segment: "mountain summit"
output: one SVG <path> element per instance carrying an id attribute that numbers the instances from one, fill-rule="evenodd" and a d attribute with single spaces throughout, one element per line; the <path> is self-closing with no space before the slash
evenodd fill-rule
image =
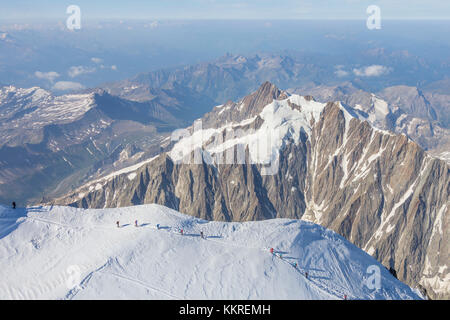
<path id="1" fill-rule="evenodd" d="M 83 210 L 66 207 L 37 207 L 13 210 L 0 206 L 0 251 L 2 255 L 0 262 L 0 299 L 229 299 L 327 299 L 331 300 L 356 299 L 421 299 L 420 295 L 396 279 L 374 259 L 335 233 L 313 223 L 283 219 L 258 222 L 238 223 L 209 222 L 191 217 L 159 205 L 146 205 L 117 209 Z M 374 282 L 370 276 L 376 271 L 379 277 Z"/>

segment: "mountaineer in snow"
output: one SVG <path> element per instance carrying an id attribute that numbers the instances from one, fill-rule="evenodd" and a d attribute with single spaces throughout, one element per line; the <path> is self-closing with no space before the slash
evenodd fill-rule
<path id="1" fill-rule="evenodd" d="M 183 229 L 180 229 L 180 234 L 183 235 Z"/>
<path id="2" fill-rule="evenodd" d="M 116 223 L 118 228 L 120 228 L 120 224 L 118 220 Z"/>
<path id="3" fill-rule="evenodd" d="M 160 224 L 157 224 L 156 226 L 159 231 L 160 228 Z"/>
<path id="4" fill-rule="evenodd" d="M 138 220 L 135 220 L 135 227 L 138 227 Z"/>
<path id="5" fill-rule="evenodd" d="M 16 209 L 16 202 L 13 201 L 12 204 L 12 208 L 15 209 Z"/>
<path id="6" fill-rule="evenodd" d="M 200 233 L 202 239 L 206 239 L 204 237 L 204 234 L 202 230 Z"/>

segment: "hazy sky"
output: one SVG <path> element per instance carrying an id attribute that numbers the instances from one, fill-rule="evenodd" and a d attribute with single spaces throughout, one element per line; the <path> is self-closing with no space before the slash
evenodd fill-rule
<path id="1" fill-rule="evenodd" d="M 1 0 L 0 20 L 24 20 L 67 19 L 66 8 L 71 4 L 80 6 L 83 19 L 229 19 L 366 19 L 368 15 L 365 11 L 369 5 L 379 5 L 383 19 L 450 19 L 450 0 L 239 0 L 130 0 L 122 1 L 100 0 L 15 0 L 11 1 Z"/>

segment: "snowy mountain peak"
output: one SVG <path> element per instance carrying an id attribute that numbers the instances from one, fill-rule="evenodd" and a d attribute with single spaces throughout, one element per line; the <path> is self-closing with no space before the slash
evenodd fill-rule
<path id="1" fill-rule="evenodd" d="M 40 102 L 45 99 L 51 97 L 51 93 L 39 87 L 23 88 L 18 88 L 14 86 L 10 85 L 11 86 L 0 87 L 0 103 L 5 104 L 9 102 L 19 102 L 26 101 L 35 102 Z"/>
<path id="2" fill-rule="evenodd" d="M 310 96 L 290 95 L 286 92 L 280 90 L 270 82 L 264 82 L 258 90 L 236 103 L 230 102 L 216 107 L 202 119 L 190 127 L 191 133 L 175 144 L 169 154 L 174 161 L 188 163 L 192 152 L 197 148 L 202 148 L 204 153 L 208 153 L 214 163 L 215 157 L 229 149 L 239 145 L 249 149 L 249 156 L 256 163 L 267 163 L 284 147 L 288 140 L 297 143 L 302 139 L 302 134 L 306 134 L 306 138 L 310 136 L 313 125 L 319 121 L 322 112 L 326 106 L 335 107 L 342 111 L 346 120 L 345 124 L 348 129 L 350 118 L 359 116 L 349 107 L 345 107 L 339 102 L 326 104 L 317 102 Z"/>

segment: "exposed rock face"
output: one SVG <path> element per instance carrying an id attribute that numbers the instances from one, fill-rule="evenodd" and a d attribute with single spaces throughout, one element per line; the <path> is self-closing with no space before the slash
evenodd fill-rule
<path id="1" fill-rule="evenodd" d="M 116 207 L 147 203 L 158 203 L 200 218 L 225 221 L 243 221 L 276 218 L 299 218 L 313 221 L 336 231 L 395 271 L 399 279 L 413 286 L 422 285 L 432 298 L 448 298 L 450 293 L 449 251 L 450 169 L 445 162 L 430 156 L 407 137 L 373 128 L 367 121 L 362 121 L 358 111 L 340 103 L 317 103 L 310 97 L 290 96 L 269 83 L 264 83 L 256 92 L 236 103 L 230 102 L 215 108 L 203 118 L 202 138 L 197 145 L 191 143 L 195 134 L 193 127 L 189 128 L 192 134 L 176 143 L 170 153 L 164 153 L 146 163 L 90 183 L 68 196 L 58 200 L 57 203 L 85 207 Z M 253 162 L 255 141 L 263 140 L 265 136 L 271 136 L 269 146 L 278 153 L 276 171 L 266 175 L 267 164 Z M 254 129 L 244 138 L 228 137 L 226 132 L 244 127 Z M 232 163 L 219 160 L 218 153 L 230 151 L 233 156 Z M 204 151 L 200 161 L 195 165 L 195 152 Z M 237 161 L 239 150 L 245 154 L 244 161 Z M 184 149 L 184 158 L 176 157 Z"/>
<path id="2" fill-rule="evenodd" d="M 311 138 L 311 151 L 308 159 L 310 163 L 306 194 L 308 201 L 308 209 L 304 217 L 335 230 L 379 260 L 386 266 L 394 268 L 399 278 L 408 283 L 419 283 L 426 287 L 435 289 L 434 297 L 448 297 L 449 274 L 448 270 L 449 238 L 448 229 L 450 208 L 449 204 L 450 178 L 448 165 L 444 162 L 429 156 L 415 144 L 402 135 L 391 135 L 373 129 L 367 123 L 352 119 L 348 126 L 344 126 L 344 120 L 335 109 L 323 112 L 321 120 L 314 129 Z M 437 278 L 441 279 L 440 283 L 433 283 Z"/>

